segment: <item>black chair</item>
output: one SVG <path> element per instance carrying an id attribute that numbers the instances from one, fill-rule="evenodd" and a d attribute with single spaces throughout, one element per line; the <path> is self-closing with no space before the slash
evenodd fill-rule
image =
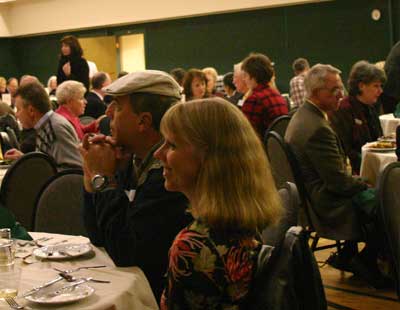
<path id="1" fill-rule="evenodd" d="M 278 133 L 281 137 L 284 137 L 288 125 L 291 118 L 291 117 L 287 115 L 283 115 L 275 119 L 270 125 L 266 131 L 265 135 L 264 136 L 264 142 L 269 132 L 273 131 Z"/>
<path id="2" fill-rule="evenodd" d="M 300 206 L 300 198 L 295 184 L 290 182 L 286 182 L 283 187 L 279 189 L 279 193 L 282 203 L 284 209 L 284 213 L 279 223 L 275 225 L 270 226 L 266 228 L 262 231 L 262 237 L 264 244 L 275 246 L 283 239 L 287 230 L 291 227 L 297 225 L 298 219 L 298 214 Z"/>
<path id="3" fill-rule="evenodd" d="M 253 280 L 246 300 L 240 309 L 253 310 L 327 310 L 327 304 L 324 290 L 319 270 L 313 254 L 308 246 L 308 235 L 301 226 L 292 227 L 287 231 L 283 240 L 279 245 L 274 248 L 270 246 L 263 246 L 258 259 L 256 272 Z"/>
<path id="4" fill-rule="evenodd" d="M 6 131 L 8 135 L 11 148 L 21 149 L 20 148 L 20 144 L 19 144 L 17 136 L 15 130 L 10 127 L 6 127 Z"/>
<path id="5" fill-rule="evenodd" d="M 84 227 L 81 214 L 81 210 L 83 202 L 83 174 L 82 170 L 74 169 L 70 169 L 58 173 L 49 179 L 43 187 L 38 195 L 35 207 L 34 226 L 33 230 L 35 231 L 73 235 L 87 235 L 86 231 Z"/>
<path id="6" fill-rule="evenodd" d="M 96 120 L 96 119 L 90 116 L 80 116 L 79 119 L 81 124 L 83 125 L 87 125 L 91 123 Z"/>
<path id="7" fill-rule="evenodd" d="M 288 182 L 296 183 L 290 162 L 290 160 L 288 157 L 288 152 L 286 144 L 283 140 L 282 136 L 278 133 L 274 131 L 267 132 L 264 142 L 264 146 L 270 163 L 271 170 L 275 183 L 275 184 L 278 189 L 285 185 L 287 181 Z"/>
<path id="8" fill-rule="evenodd" d="M 8 208 L 15 216 L 18 222 L 19 222 L 28 230 L 32 230 L 33 215 L 36 198 L 40 190 L 47 180 L 57 172 L 56 165 L 53 159 L 46 154 L 38 152 L 33 152 L 24 155 L 19 159 L 13 163 L 4 176 L 0 191 L 0 201 L 4 207 Z"/>
<path id="9" fill-rule="evenodd" d="M 400 179 L 400 162 L 395 162 L 388 165 L 384 170 L 380 178 L 378 185 L 378 191 L 380 200 L 381 218 L 382 216 L 383 226 L 388 242 L 389 249 L 394 262 L 395 277 L 396 277 L 397 294 L 400 300 L 400 214 L 399 210 L 400 202 L 400 193 L 399 189 Z"/>

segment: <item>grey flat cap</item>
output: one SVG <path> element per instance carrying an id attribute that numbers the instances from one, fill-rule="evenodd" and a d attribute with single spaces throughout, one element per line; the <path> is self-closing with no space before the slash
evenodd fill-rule
<path id="1" fill-rule="evenodd" d="M 118 79 L 108 86 L 102 89 L 106 94 L 114 96 L 122 96 L 140 92 L 163 95 L 175 98 L 179 100 L 181 99 L 179 84 L 168 74 L 162 71 L 154 70 L 147 70 L 143 71 L 137 71 L 124 76 Z"/>

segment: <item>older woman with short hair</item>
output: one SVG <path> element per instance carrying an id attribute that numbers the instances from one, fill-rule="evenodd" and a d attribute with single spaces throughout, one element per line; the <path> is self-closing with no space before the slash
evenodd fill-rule
<path id="1" fill-rule="evenodd" d="M 66 81 L 59 85 L 56 91 L 57 102 L 60 107 L 55 111 L 63 116 L 71 123 L 75 130 L 79 139 L 82 140 L 85 133 L 97 132 L 98 128 L 98 121 L 94 121 L 88 125 L 85 126 L 80 123 L 79 116 L 83 114 L 85 110 L 86 104 L 86 100 L 83 95 L 86 93 L 86 89 L 82 83 L 75 81 L 70 81 Z"/>
<path id="2" fill-rule="evenodd" d="M 161 160 L 164 166 L 165 188 L 170 191 L 181 191 L 190 201 L 191 211 L 195 221 L 177 235 L 170 249 L 167 285 L 161 301 L 161 310 L 186 309 L 219 309 L 222 304 L 224 309 L 236 309 L 246 298 L 253 275 L 261 245 L 258 234 L 265 226 L 278 222 L 282 209 L 266 155 L 260 140 L 241 111 L 225 100 L 215 97 L 175 105 L 166 112 L 161 123 L 161 131 L 165 139 L 164 144 L 155 152 L 155 157 Z"/>
<path id="3" fill-rule="evenodd" d="M 379 116 L 374 106 L 382 92 L 382 86 L 386 80 L 384 71 L 378 68 L 373 64 L 366 61 L 359 61 L 352 66 L 348 81 L 349 95 L 341 101 L 339 110 L 329 115 L 331 124 L 341 140 L 346 154 L 349 158 L 352 166 L 353 173 L 358 174 L 360 170 L 361 158 L 361 147 L 368 142 L 375 141 L 383 134 L 379 119 Z"/>

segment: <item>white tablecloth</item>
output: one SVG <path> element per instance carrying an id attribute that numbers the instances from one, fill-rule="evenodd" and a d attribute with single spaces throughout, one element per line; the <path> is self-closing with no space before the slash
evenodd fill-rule
<path id="1" fill-rule="evenodd" d="M 391 113 L 382 115 L 379 117 L 384 136 L 387 136 L 392 134 L 396 132 L 396 128 L 400 125 L 400 118 L 395 118 L 393 114 Z"/>
<path id="2" fill-rule="evenodd" d="M 56 267 L 64 270 L 75 268 L 82 266 L 105 265 L 108 267 L 96 269 L 84 270 L 73 273 L 74 276 L 82 276 L 86 277 L 90 276 L 96 279 L 107 280 L 112 282 L 108 284 L 90 282 L 89 285 L 95 289 L 94 294 L 83 300 L 70 304 L 54 306 L 50 308 L 27 302 L 24 298 L 18 297 L 17 301 L 24 305 L 28 305 L 31 309 L 51 309 L 64 310 L 70 309 L 117 310 L 152 310 L 159 309 L 148 282 L 143 273 L 138 267 L 117 268 L 103 249 L 92 247 L 95 253 L 95 257 L 83 257 L 70 260 L 50 260 L 48 259 L 31 264 L 24 264 L 21 259 L 17 258 L 16 265 L 21 267 L 22 272 L 19 290 L 19 294 L 50 280 L 55 279 L 58 275 L 52 268 Z M 53 236 L 49 244 L 64 240 L 68 240 L 73 243 L 76 242 L 76 237 L 71 236 L 42 233 L 30 233 L 35 240 L 44 236 Z M 0 300 L 0 309 L 10 309 L 4 301 Z"/>
<path id="3" fill-rule="evenodd" d="M 379 177 L 381 173 L 387 165 L 393 162 L 397 161 L 397 157 L 394 151 L 388 152 L 375 152 L 368 150 L 368 146 L 372 143 L 368 143 L 362 147 L 362 159 L 361 163 L 360 176 L 365 179 L 366 179 L 368 183 L 375 187 L 377 185 Z"/>
<path id="4" fill-rule="evenodd" d="M 0 166 L 0 187 L 2 183 L 2 181 L 6 172 L 8 168 L 8 166 Z"/>

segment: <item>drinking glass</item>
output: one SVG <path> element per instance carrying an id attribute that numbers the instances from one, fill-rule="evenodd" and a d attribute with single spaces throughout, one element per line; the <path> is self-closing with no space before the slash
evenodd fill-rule
<path id="1" fill-rule="evenodd" d="M 12 297 L 16 297 L 18 293 L 19 285 L 20 283 L 21 269 L 16 267 L 17 266 L 2 266 L 4 267 L 0 267 L 0 298 Z"/>
<path id="2" fill-rule="evenodd" d="M 14 241 L 9 239 L 0 239 L 0 267 L 6 266 L 10 266 L 14 264 L 14 260 L 15 250 Z"/>

